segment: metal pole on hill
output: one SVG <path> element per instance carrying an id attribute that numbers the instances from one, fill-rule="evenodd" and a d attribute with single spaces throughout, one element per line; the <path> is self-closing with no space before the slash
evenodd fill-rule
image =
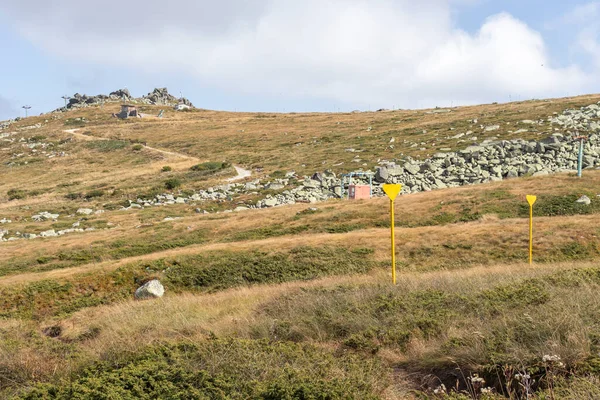
<path id="1" fill-rule="evenodd" d="M 21 108 L 25 109 L 25 114 L 26 114 L 25 116 L 27 119 L 28 115 L 28 110 L 32 108 L 31 106 L 27 105 L 26 105 Z"/>
<path id="2" fill-rule="evenodd" d="M 573 139 L 579 140 L 578 162 L 577 172 L 577 176 L 580 178 L 582 177 L 582 169 L 584 146 L 584 141 L 588 138 L 585 136 L 579 135 L 581 136 L 577 136 Z"/>
<path id="3" fill-rule="evenodd" d="M 65 107 L 67 106 L 67 100 L 71 99 L 70 98 L 70 96 L 66 95 L 65 95 L 60 98 L 64 99 Z"/>

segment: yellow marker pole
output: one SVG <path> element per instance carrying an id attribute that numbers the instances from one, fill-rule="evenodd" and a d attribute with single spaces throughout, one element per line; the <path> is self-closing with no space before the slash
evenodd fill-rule
<path id="1" fill-rule="evenodd" d="M 396 284 L 396 272 L 395 249 L 395 231 L 394 208 L 394 200 L 390 199 L 390 207 L 391 229 L 391 248 L 392 270 L 392 281 L 395 286 Z"/>
<path id="2" fill-rule="evenodd" d="M 391 248 L 392 270 L 392 281 L 395 286 L 396 283 L 396 274 L 395 251 L 395 235 L 394 212 L 394 201 L 396 197 L 397 197 L 401 190 L 401 184 L 384 184 L 382 187 L 384 191 L 390 200 L 390 207 L 391 229 Z"/>
<path id="3" fill-rule="evenodd" d="M 527 201 L 529 204 L 530 208 L 529 229 L 529 264 L 532 265 L 533 259 L 532 260 L 533 238 L 533 205 L 536 201 L 538 197 L 531 195 L 527 195 L 526 197 Z"/>

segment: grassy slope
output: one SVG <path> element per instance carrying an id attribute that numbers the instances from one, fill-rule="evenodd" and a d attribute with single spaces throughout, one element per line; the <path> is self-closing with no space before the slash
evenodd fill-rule
<path id="1" fill-rule="evenodd" d="M 216 215 L 198 215 L 187 205 L 123 212 L 112 210 L 83 222 L 92 226 L 112 228 L 57 238 L 0 244 L 0 394 L 23 393 L 36 382 L 72 382 L 38 388 L 29 398 L 41 398 L 53 390 L 59 398 L 93 395 L 94 390 L 113 390 L 116 397 L 120 386 L 144 387 L 149 398 L 211 393 L 212 398 L 302 398 L 327 393 L 333 398 L 377 396 L 390 399 L 410 397 L 412 388 L 435 387 L 441 381 L 468 389 L 461 374 L 480 373 L 496 391 L 519 390 L 513 374 L 527 369 L 542 385 L 540 392 L 560 393 L 564 398 L 598 395 L 593 391 L 599 375 L 599 271 L 594 262 L 599 258 L 597 216 L 600 209 L 600 173 L 588 170 L 580 180 L 568 174 L 515 180 L 404 196 L 397 203 L 399 286 L 389 286 L 387 210 L 386 199 L 356 202 L 334 201 L 318 205 L 316 212 L 301 204 L 283 208 Z M 0 215 L 14 219 L 9 229 L 57 229 L 78 219 L 64 217 L 80 207 L 98 207 L 159 187 L 168 176 L 182 178 L 186 187 L 201 187 L 219 182 L 224 178 L 190 176 L 189 167 L 198 161 L 225 161 L 273 170 L 309 172 L 342 162 L 338 172 L 353 168 L 355 154 L 343 151 L 348 147 L 366 150 L 359 155 L 372 167 L 378 158 L 427 155 L 432 142 L 439 148 L 465 145 L 445 137 L 470 128 L 466 121 L 477 117 L 484 126 L 504 121 L 496 136 L 511 137 L 505 123 L 542 118 L 573 105 L 588 105 L 599 98 L 581 98 L 460 108 L 449 114 L 426 114 L 422 111 L 344 114 L 239 114 L 202 111 L 170 115 L 164 120 L 115 121 L 108 118 L 111 108 L 82 110 L 67 117 L 84 116 L 91 122 L 80 132 L 121 143 L 78 138 L 58 144 L 73 135 L 61 131 L 73 127 L 55 119 L 25 136 L 44 135 L 73 156 L 18 166 L 0 166 L 12 179 L 0 181 L 0 194 L 16 187 L 29 193 L 24 199 L 0 202 Z M 134 303 L 130 295 L 141 282 L 159 276 L 168 289 L 164 300 Z M 527 267 L 527 211 L 524 194 L 536 194 L 536 266 Z M 60 222 L 34 223 L 23 219 L 40 210 L 61 212 Z M 133 150 L 130 141 L 147 141 L 153 148 L 179 152 L 195 158 L 189 159 L 151 149 Z M 102 189 L 105 194 L 89 200 L 64 198 L 68 193 L 84 193 Z M 422 152 L 402 143 L 417 133 L 429 149 Z M 565 367 L 552 366 L 540 361 L 544 354 L 560 355 Z M 588 208 L 573 202 L 582 193 L 593 198 Z M 385 150 L 391 136 L 399 147 Z M 159 172 L 163 165 L 173 166 L 173 172 Z M 37 122 L 37 117 L 18 124 L 24 126 Z M 167 216 L 182 218 L 165 222 Z"/>

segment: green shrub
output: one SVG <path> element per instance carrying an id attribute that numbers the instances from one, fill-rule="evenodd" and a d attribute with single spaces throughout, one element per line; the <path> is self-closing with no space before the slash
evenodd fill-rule
<path id="1" fill-rule="evenodd" d="M 103 190 L 99 189 L 95 189 L 90 191 L 85 194 L 85 198 L 88 199 L 94 198 L 101 197 L 105 195 L 105 193 Z"/>
<path id="2" fill-rule="evenodd" d="M 86 398 L 131 400 L 136 399 L 197 399 L 232 400 L 253 399 L 274 400 L 279 399 L 300 400 L 304 399 L 325 400 L 359 399 L 374 400 L 388 383 L 388 377 L 381 363 L 371 359 L 363 359 L 350 355 L 336 356 L 330 351 L 306 345 L 235 339 L 214 339 L 198 344 L 188 344 L 155 346 L 127 359 L 101 363 L 92 366 L 71 380 L 55 384 L 39 384 L 20 398 L 28 400 L 55 399 L 82 399 Z"/>
<path id="3" fill-rule="evenodd" d="M 86 125 L 84 124 L 88 121 L 83 117 L 79 117 L 77 118 L 69 119 L 65 120 L 64 125 L 67 126 L 77 126 L 81 127 Z"/>
<path id="4" fill-rule="evenodd" d="M 40 142 L 46 139 L 47 137 L 43 135 L 35 135 L 35 136 L 28 138 L 28 142 Z"/>
<path id="5" fill-rule="evenodd" d="M 129 146 L 131 144 L 127 141 L 115 140 L 98 140 L 94 141 L 86 142 L 85 146 L 89 149 L 94 150 L 101 152 L 110 152 L 123 149 Z"/>
<path id="6" fill-rule="evenodd" d="M 178 257 L 172 260 L 159 260 L 146 265 L 149 270 L 165 270 L 167 281 L 180 288 L 212 290 L 250 284 L 287 282 L 287 281 L 312 279 L 324 276 L 348 273 L 364 273 L 376 266 L 370 259 L 363 257 L 357 257 L 346 249 L 325 247 L 320 248 L 310 247 L 298 247 L 287 253 L 268 253 L 259 251 L 245 252 L 212 252 L 200 255 Z"/>
<path id="7" fill-rule="evenodd" d="M 142 150 L 144 146 L 141 144 L 135 144 L 132 146 L 132 150 L 135 151 L 140 151 Z"/>
<path id="8" fill-rule="evenodd" d="M 163 166 L 161 170 L 163 172 L 168 172 L 172 171 L 172 167 L 168 166 Z"/>
<path id="9" fill-rule="evenodd" d="M 66 198 L 70 200 L 75 200 L 79 199 L 83 197 L 83 195 L 80 191 L 79 193 L 69 193 L 65 195 L 65 199 Z"/>
<path id="10" fill-rule="evenodd" d="M 591 205 L 586 205 L 575 202 L 580 196 L 575 194 L 569 195 L 540 195 L 537 200 L 533 208 L 533 212 L 534 216 L 557 216 L 580 215 L 591 214 L 600 211 L 600 202 L 596 201 L 595 194 L 587 193 L 591 200 Z M 521 217 L 525 217 L 529 216 L 529 206 L 524 202 L 520 204 L 519 213 Z"/>
<path id="11" fill-rule="evenodd" d="M 178 178 L 171 178 L 165 181 L 165 185 L 166 189 L 171 190 L 176 189 L 174 188 L 180 187 L 182 183 L 181 182 Z"/>
<path id="12" fill-rule="evenodd" d="M 27 192 L 23 190 L 17 189 L 9 189 L 7 193 L 9 201 L 10 200 L 14 200 L 23 199 L 26 197 L 27 197 Z"/>
<path id="13" fill-rule="evenodd" d="M 230 164 L 225 162 L 206 162 L 199 164 L 195 165 L 190 168 L 193 171 L 216 171 L 224 169 L 230 167 Z"/>

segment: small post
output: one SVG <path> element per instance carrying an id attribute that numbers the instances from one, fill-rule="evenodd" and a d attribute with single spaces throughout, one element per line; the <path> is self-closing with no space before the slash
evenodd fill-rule
<path id="1" fill-rule="evenodd" d="M 533 237 L 533 204 L 537 201 L 537 197 L 533 195 L 527 195 L 526 198 L 528 203 L 530 207 L 529 228 L 529 264 L 532 265 L 532 259 Z"/>
<path id="2" fill-rule="evenodd" d="M 391 259 L 392 263 L 391 267 L 392 275 L 392 283 L 396 286 L 396 273 L 395 250 L 395 235 L 394 206 L 394 202 L 401 190 L 401 184 L 384 184 L 382 187 L 384 191 L 390 200 L 390 208 L 391 230 Z"/>
<path id="3" fill-rule="evenodd" d="M 21 108 L 25 109 L 25 115 L 26 113 L 25 117 L 27 118 L 28 116 L 28 110 L 32 108 L 30 107 L 32 106 L 26 105 Z"/>
<path id="4" fill-rule="evenodd" d="M 68 100 L 71 98 L 67 95 L 65 95 L 60 98 L 64 99 L 65 107 L 67 106 L 67 100 Z"/>
<path id="5" fill-rule="evenodd" d="M 578 160 L 578 171 L 577 175 L 580 179 L 582 176 L 582 171 L 583 151 L 584 141 L 583 137 L 580 137 L 579 149 Z"/>

